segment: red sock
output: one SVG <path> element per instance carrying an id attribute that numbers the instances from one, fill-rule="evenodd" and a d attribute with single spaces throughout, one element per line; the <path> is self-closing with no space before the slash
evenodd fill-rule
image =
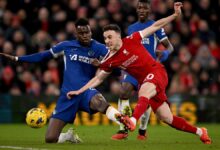
<path id="1" fill-rule="evenodd" d="M 194 133 L 195 134 L 197 130 L 197 128 L 196 127 L 191 125 L 188 123 L 187 122 L 187 121 L 180 117 L 174 116 L 173 117 L 173 121 L 171 125 L 169 126 L 173 126 L 172 127 L 177 129 L 178 130 L 184 131 L 187 132 Z"/>
<path id="2" fill-rule="evenodd" d="M 142 96 L 140 97 L 139 98 L 137 104 L 135 107 L 134 111 L 133 116 L 136 120 L 140 120 L 139 119 L 141 116 L 146 110 L 149 104 L 149 102 L 148 98 Z"/>

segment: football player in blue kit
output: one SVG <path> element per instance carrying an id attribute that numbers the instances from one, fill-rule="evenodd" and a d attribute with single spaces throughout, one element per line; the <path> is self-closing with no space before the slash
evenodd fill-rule
<path id="1" fill-rule="evenodd" d="M 154 58 L 162 62 L 166 60 L 171 52 L 173 51 L 173 47 L 166 35 L 163 28 L 151 35 L 143 39 L 141 42 L 146 49 L 151 55 Z M 118 109 L 121 113 L 125 113 L 128 115 L 132 114 L 131 113 L 131 109 L 129 105 L 129 98 L 131 95 L 133 90 L 137 90 L 138 88 L 138 83 L 136 79 L 127 73 L 123 71 L 123 78 L 121 82 L 121 87 L 120 94 L 118 102 Z M 138 21 L 128 27 L 128 35 L 130 35 L 135 32 L 138 31 L 142 30 L 147 27 L 151 26 L 155 21 L 151 20 L 148 18 L 150 11 L 150 4 L 149 0 L 139 0 L 137 4 L 136 10 L 138 17 Z M 139 135 L 138 133 L 137 139 L 141 140 L 145 140 L 147 137 L 147 133 L 146 131 L 151 111 L 151 110 L 150 106 L 147 111 L 142 115 L 140 120 Z M 112 139 L 117 140 L 127 138 L 128 134 L 128 131 L 124 129 L 124 127 L 121 123 L 120 128 L 120 129 L 116 134 L 112 136 Z M 158 43 L 158 42 L 163 44 L 163 46 L 167 49 L 165 50 L 156 50 Z"/>
<path id="2" fill-rule="evenodd" d="M 119 111 L 111 106 L 110 105 L 101 94 L 100 92 L 92 88 L 77 96 L 76 96 L 69 100 L 66 96 L 67 92 L 72 90 L 76 90 L 80 88 L 86 84 L 95 75 L 97 68 L 96 66 L 98 62 L 92 60 L 99 60 L 105 56 L 108 51 L 104 45 L 92 39 L 91 40 L 92 33 L 88 21 L 85 19 L 80 19 L 75 23 L 76 29 L 76 36 L 77 40 L 67 41 L 59 43 L 48 50 L 30 55 L 27 55 L 19 57 L 6 54 L 0 52 L 0 55 L 14 61 L 23 62 L 38 62 L 55 57 L 55 58 L 61 55 L 63 56 L 64 64 L 63 81 L 61 89 L 61 93 L 57 102 L 56 107 L 49 122 L 48 128 L 46 133 L 45 140 L 48 143 L 62 143 L 68 141 L 75 143 L 81 142 L 81 139 L 70 129 L 65 133 L 61 133 L 64 126 L 68 123 L 73 123 L 77 112 L 82 110 L 91 114 L 98 112 L 105 114 L 111 120 L 119 124 L 115 117 L 116 114 L 119 114 Z"/>

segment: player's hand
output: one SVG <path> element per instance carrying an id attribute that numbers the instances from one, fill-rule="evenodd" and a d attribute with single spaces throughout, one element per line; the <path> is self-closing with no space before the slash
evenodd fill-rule
<path id="1" fill-rule="evenodd" d="M 16 60 L 15 56 L 9 55 L 10 54 L 0 53 L 0 56 L 4 57 L 13 61 L 17 61 Z"/>
<path id="2" fill-rule="evenodd" d="M 100 66 L 101 63 L 98 59 L 94 58 L 96 59 L 91 58 L 91 60 L 90 60 L 92 65 L 96 66 L 96 67 Z"/>
<path id="3" fill-rule="evenodd" d="M 180 2 L 175 2 L 174 5 L 174 9 L 175 13 L 174 13 L 176 16 L 177 17 L 181 15 L 181 7 L 183 7 L 183 4 Z"/>
<path id="4" fill-rule="evenodd" d="M 71 91 L 67 93 L 67 98 L 70 99 L 74 97 L 75 96 L 80 94 L 79 90 L 75 91 Z"/>
<path id="5" fill-rule="evenodd" d="M 156 53 L 157 57 L 157 61 L 163 62 L 167 60 L 169 56 L 170 52 L 169 50 L 165 50 L 161 51 L 162 50 L 157 50 Z"/>

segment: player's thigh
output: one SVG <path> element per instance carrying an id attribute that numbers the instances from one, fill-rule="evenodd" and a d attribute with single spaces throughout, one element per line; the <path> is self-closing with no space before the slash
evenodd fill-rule
<path id="1" fill-rule="evenodd" d="M 153 97 L 157 94 L 156 87 L 157 86 L 153 83 L 149 82 L 146 82 L 142 84 L 139 90 L 138 95 L 140 98 L 142 96 L 148 98 L 149 99 Z"/>
<path id="2" fill-rule="evenodd" d="M 157 107 L 156 114 L 158 118 L 159 119 L 167 123 L 171 124 L 173 120 L 173 115 L 167 102 L 163 102 L 158 108 Z"/>
<path id="3" fill-rule="evenodd" d="M 51 140 L 58 139 L 59 136 L 62 130 L 66 124 L 65 122 L 59 119 L 55 118 L 51 118 L 49 121 L 49 123 L 46 134 L 46 140 Z"/>
<path id="4" fill-rule="evenodd" d="M 54 110 L 52 115 L 51 118 L 55 118 L 63 121 L 67 123 L 72 123 L 74 120 L 79 107 L 79 104 L 81 100 L 81 95 L 73 97 L 70 101 L 68 98 L 67 98 L 65 93 L 62 93 L 58 100 L 56 105 L 55 110 Z"/>

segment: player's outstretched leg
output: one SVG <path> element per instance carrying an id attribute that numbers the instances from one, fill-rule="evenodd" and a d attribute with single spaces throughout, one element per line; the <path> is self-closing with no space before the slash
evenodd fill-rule
<path id="1" fill-rule="evenodd" d="M 147 128 L 151 112 L 151 107 L 148 107 L 147 111 L 145 111 L 145 113 L 141 116 L 140 120 L 140 124 L 137 137 L 138 140 L 147 140 L 148 135 L 147 132 Z"/>
<path id="2" fill-rule="evenodd" d="M 180 117 L 174 116 L 173 115 L 173 120 L 171 124 L 168 123 L 170 126 L 178 130 L 181 130 L 182 131 L 191 133 L 196 134 L 199 136 L 201 141 L 205 144 L 211 144 L 211 138 L 209 136 L 206 128 L 199 128 L 191 125 L 184 119 Z"/>
<path id="3" fill-rule="evenodd" d="M 104 114 L 106 114 L 107 118 L 111 120 L 120 125 L 121 123 L 125 125 L 125 128 L 128 128 L 130 130 L 134 130 L 135 126 L 134 125 L 128 116 L 125 116 L 123 115 L 117 110 L 108 103 L 106 101 L 104 97 L 100 94 L 97 94 L 91 98 L 93 99 L 91 100 L 89 105 L 92 110 L 100 112 Z"/>
<path id="4" fill-rule="evenodd" d="M 136 126 L 135 125 L 131 119 L 130 120 L 129 116 L 124 115 L 120 114 L 116 114 L 115 117 L 119 122 L 124 124 L 125 128 L 131 131 L 134 131 Z"/>
<path id="5" fill-rule="evenodd" d="M 133 116 L 132 114 L 131 120 L 132 120 L 134 125 L 136 125 L 137 122 L 147 109 L 150 103 L 149 99 L 154 96 L 155 96 L 156 92 L 156 87 L 153 83 L 147 82 L 143 84 L 142 85 L 139 90 L 138 97 L 139 95 L 138 101 L 134 109 Z"/>
<path id="6" fill-rule="evenodd" d="M 208 135 L 207 129 L 203 127 L 201 128 L 202 132 L 202 135 L 201 133 L 200 140 L 205 144 L 211 144 L 211 142 L 212 144 L 211 139 Z"/>
<path id="7" fill-rule="evenodd" d="M 139 98 L 137 104 L 135 107 L 132 117 L 130 119 L 131 123 L 130 123 L 131 125 L 129 126 L 132 126 L 127 128 L 131 131 L 134 131 L 136 126 L 136 124 L 139 119 L 142 115 L 147 109 L 149 104 L 149 102 L 148 98 L 147 98 L 143 96 L 142 96 L 140 97 Z"/>
<path id="8" fill-rule="evenodd" d="M 99 94 L 94 95 L 91 100 L 89 105 L 90 109 L 94 111 L 101 112 L 101 113 L 106 115 L 106 117 L 119 125 L 120 125 L 120 122 L 118 121 L 117 120 L 115 117 L 116 114 L 120 114 L 120 112 L 109 104 L 105 99 L 102 94 L 98 93 Z"/>
<path id="9" fill-rule="evenodd" d="M 168 124 L 172 127 L 178 130 L 190 133 L 197 134 L 200 138 L 201 141 L 205 144 L 211 144 L 211 140 L 209 136 L 208 135 L 207 129 L 203 128 L 199 128 L 194 126 L 190 124 L 184 119 L 180 117 L 175 116 L 172 114 L 170 109 L 167 103 L 165 102 L 156 110 L 156 114 L 158 118 L 159 119 Z"/>

